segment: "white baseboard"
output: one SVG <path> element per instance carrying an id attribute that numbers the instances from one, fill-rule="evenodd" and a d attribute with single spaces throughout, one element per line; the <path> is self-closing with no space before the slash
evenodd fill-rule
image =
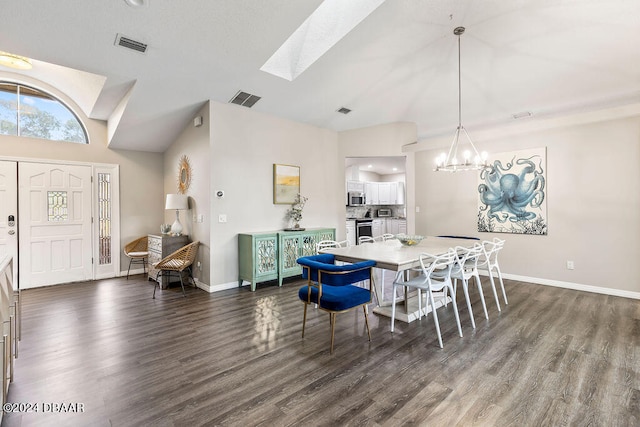
<path id="1" fill-rule="evenodd" d="M 238 288 L 238 281 L 235 281 L 226 283 L 222 284 L 216 285 L 211 286 L 207 285 L 208 288 L 210 293 L 217 292 L 232 289 Z M 242 286 L 250 286 L 250 282 L 244 281 L 243 280 Z"/>
<path id="2" fill-rule="evenodd" d="M 617 289 L 593 286 L 570 282 L 517 275 L 502 273 L 503 279 L 515 280 L 528 283 L 563 288 L 575 290 L 622 297 L 634 299 L 640 299 L 640 292 L 634 292 Z M 226 283 L 212 286 L 203 284 L 198 284 L 199 287 L 211 293 L 230 289 L 234 289 L 238 287 L 238 281 Z M 242 286 L 250 286 L 250 282 L 243 281 Z M 484 276 L 488 276 L 485 272 L 480 274 Z"/>
<path id="3" fill-rule="evenodd" d="M 634 292 L 611 288 L 600 287 L 556 280 L 508 274 L 503 273 L 502 275 L 504 279 L 516 280 L 529 283 L 556 287 L 589 292 L 635 299 L 640 299 L 640 292 Z M 480 273 L 482 275 L 487 276 L 487 274 Z"/>

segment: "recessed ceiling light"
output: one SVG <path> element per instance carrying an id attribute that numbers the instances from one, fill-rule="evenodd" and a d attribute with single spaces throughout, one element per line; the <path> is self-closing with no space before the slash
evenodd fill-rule
<path id="1" fill-rule="evenodd" d="M 393 167 L 392 169 L 393 171 L 397 171 L 397 167 Z"/>
<path id="2" fill-rule="evenodd" d="M 366 167 L 370 168 L 374 167 L 370 164 Z"/>
<path id="3" fill-rule="evenodd" d="M 32 68 L 31 60 L 25 57 L 9 53 L 0 51 L 0 65 L 12 68 L 18 69 L 27 70 Z"/>

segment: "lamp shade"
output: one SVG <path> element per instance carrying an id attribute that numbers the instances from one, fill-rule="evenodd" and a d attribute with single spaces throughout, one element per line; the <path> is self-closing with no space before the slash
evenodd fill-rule
<path id="1" fill-rule="evenodd" d="M 188 196 L 180 194 L 166 194 L 166 200 L 165 209 L 170 210 L 188 210 Z"/>

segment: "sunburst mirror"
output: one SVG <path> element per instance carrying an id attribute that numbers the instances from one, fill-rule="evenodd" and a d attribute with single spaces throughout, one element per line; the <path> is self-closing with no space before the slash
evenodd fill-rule
<path id="1" fill-rule="evenodd" d="M 190 164 L 189 159 L 185 154 L 179 159 L 178 176 L 177 178 L 178 182 L 178 192 L 181 194 L 185 194 L 190 186 L 192 172 Z"/>

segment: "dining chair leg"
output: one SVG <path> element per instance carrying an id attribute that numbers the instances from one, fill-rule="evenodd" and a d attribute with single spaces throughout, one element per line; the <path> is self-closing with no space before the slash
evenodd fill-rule
<path id="1" fill-rule="evenodd" d="M 475 277 L 476 283 L 480 297 L 486 319 L 488 319 L 488 314 L 487 310 L 481 282 L 480 278 L 478 274 L 476 274 Z"/>
<path id="2" fill-rule="evenodd" d="M 363 309 L 365 320 L 366 327 L 368 335 L 369 341 L 371 341 L 371 337 L 369 325 L 368 321 L 368 317 L 367 312 L 366 305 L 363 305 Z"/>
<path id="3" fill-rule="evenodd" d="M 335 325 L 335 313 L 330 313 L 331 333 L 331 339 L 330 350 L 330 354 L 333 354 L 334 337 Z"/>
<path id="4" fill-rule="evenodd" d="M 464 279 L 462 279 L 463 289 L 471 321 L 472 326 L 475 330 L 476 327 L 471 304 L 468 289 L 468 282 Z"/>
<path id="5" fill-rule="evenodd" d="M 463 337 L 460 319 L 459 316 L 457 305 L 455 297 L 452 300 L 453 305 L 454 309 L 454 313 L 456 320 L 460 337 Z"/>
<path id="6" fill-rule="evenodd" d="M 130 270 L 131 264 L 133 260 L 131 257 L 130 260 L 127 273 L 127 279 L 128 281 Z"/>
<path id="7" fill-rule="evenodd" d="M 183 281 L 182 272 L 179 272 L 180 279 L 181 285 L 183 296 L 184 297 L 186 297 L 186 295 Z"/>
<path id="8" fill-rule="evenodd" d="M 495 285 L 493 277 L 492 272 L 493 271 L 489 270 L 488 273 L 489 278 L 492 289 L 498 310 L 500 312 L 501 310 Z"/>
<path id="9" fill-rule="evenodd" d="M 162 270 L 159 270 L 156 276 L 154 287 L 153 299 L 155 299 L 156 287 L 160 288 L 160 284 L 159 280 L 162 274 Z"/>
<path id="10" fill-rule="evenodd" d="M 305 303 L 304 306 L 303 322 L 302 331 L 302 338 L 304 338 L 305 328 L 306 323 L 307 311 L 308 303 Z"/>
<path id="11" fill-rule="evenodd" d="M 394 333 L 394 326 L 396 307 L 396 293 L 397 295 L 396 289 L 397 287 L 394 283 L 393 287 L 392 304 L 392 312 L 391 319 L 390 332 Z"/>
<path id="12" fill-rule="evenodd" d="M 443 345 L 441 335 L 438 318 L 433 296 L 431 289 L 428 289 L 428 297 L 432 309 L 432 313 L 434 321 L 436 328 L 437 335 L 440 348 L 443 348 Z"/>
<path id="13" fill-rule="evenodd" d="M 495 266 L 497 272 L 501 287 L 503 296 L 504 297 L 505 305 L 508 305 L 508 301 L 507 298 L 503 281 L 500 269 L 498 265 Z"/>

